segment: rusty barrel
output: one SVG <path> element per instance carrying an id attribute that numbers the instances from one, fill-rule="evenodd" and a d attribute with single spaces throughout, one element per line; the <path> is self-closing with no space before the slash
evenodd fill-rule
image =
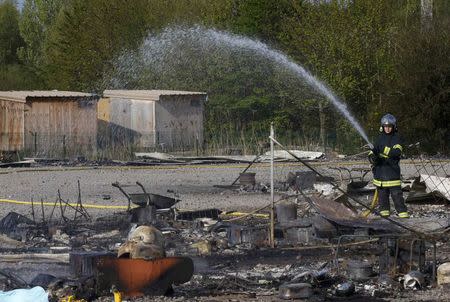
<path id="1" fill-rule="evenodd" d="M 295 220 L 297 219 L 297 206 L 295 203 L 289 202 L 284 202 L 277 204 L 275 207 L 276 212 L 277 220 L 279 223 L 283 223 Z"/>
<path id="2" fill-rule="evenodd" d="M 253 173 L 248 172 L 244 173 L 240 173 L 239 176 L 239 183 L 242 185 L 255 185 L 256 182 L 255 177 L 256 173 Z"/>

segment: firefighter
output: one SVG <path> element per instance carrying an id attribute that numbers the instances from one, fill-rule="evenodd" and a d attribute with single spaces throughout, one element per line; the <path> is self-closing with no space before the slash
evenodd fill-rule
<path id="1" fill-rule="evenodd" d="M 399 164 L 402 152 L 402 147 L 399 136 L 397 132 L 397 122 L 395 117 L 391 114 L 385 114 L 381 120 L 380 135 L 372 149 L 369 153 L 369 159 L 373 166 L 373 171 L 374 177 L 373 184 L 377 187 L 378 193 L 380 211 L 380 215 L 384 217 L 390 216 L 390 208 L 389 195 L 391 195 L 398 217 L 403 218 L 409 218 L 409 214 L 403 198 L 403 194 L 401 189 L 400 168 Z"/>

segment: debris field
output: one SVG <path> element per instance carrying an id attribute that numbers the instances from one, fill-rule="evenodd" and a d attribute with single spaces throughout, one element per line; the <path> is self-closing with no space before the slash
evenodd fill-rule
<path id="1" fill-rule="evenodd" d="M 320 175 L 316 174 L 301 163 L 291 159 L 276 162 L 273 180 L 274 199 L 272 204 L 271 191 L 270 163 L 264 162 L 242 161 L 194 162 L 187 164 L 151 160 L 132 165 L 124 163 L 104 164 L 85 162 L 59 163 L 33 162 L 30 167 L 12 167 L 0 169 L 0 290 L 29 289 L 39 286 L 45 290 L 51 301 L 185 301 L 271 301 L 304 299 L 310 301 L 444 301 L 449 300 L 450 262 L 448 187 L 450 164 L 448 160 L 430 159 L 404 160 L 402 164 L 403 192 L 412 218 L 399 220 L 394 214 L 388 219 L 379 218 L 376 207 L 369 212 L 375 189 L 371 184 L 372 176 L 369 165 L 363 158 L 351 160 L 333 160 L 321 158 L 307 161 Z"/>

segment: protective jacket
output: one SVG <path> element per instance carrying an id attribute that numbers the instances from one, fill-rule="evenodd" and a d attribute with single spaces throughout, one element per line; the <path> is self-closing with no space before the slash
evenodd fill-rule
<path id="1" fill-rule="evenodd" d="M 369 158 L 373 165 L 374 180 L 373 181 L 374 185 L 378 187 L 392 187 L 401 185 L 400 174 L 400 168 L 399 163 L 402 152 L 402 148 L 399 135 L 395 132 L 388 134 L 383 132 L 379 137 L 376 142 L 373 149 L 369 154 Z"/>

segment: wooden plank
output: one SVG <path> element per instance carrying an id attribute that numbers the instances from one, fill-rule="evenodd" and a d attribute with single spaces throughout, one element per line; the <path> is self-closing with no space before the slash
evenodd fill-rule
<path id="1" fill-rule="evenodd" d="M 17 151 L 23 149 L 23 137 L 24 133 L 23 124 L 24 104 L 17 102 L 2 100 L 0 100 L 0 151 Z"/>
<path id="2" fill-rule="evenodd" d="M 0 254 L 0 262 L 8 262 L 13 263 L 18 262 L 22 262 L 45 263 L 69 263 L 69 254 L 67 253 L 56 254 L 42 253 L 28 253 L 24 254 Z"/>

